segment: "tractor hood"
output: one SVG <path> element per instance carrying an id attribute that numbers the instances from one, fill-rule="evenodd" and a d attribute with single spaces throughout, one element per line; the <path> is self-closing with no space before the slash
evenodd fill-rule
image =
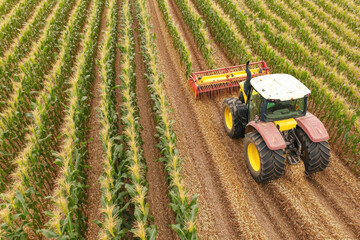
<path id="1" fill-rule="evenodd" d="M 268 100 L 275 100 L 286 101 L 294 99 L 298 99 L 310 94 L 310 90 L 296 78 L 288 74 L 268 74 L 270 75 L 265 75 L 253 78 L 251 81 L 251 84 L 259 94 Z"/>

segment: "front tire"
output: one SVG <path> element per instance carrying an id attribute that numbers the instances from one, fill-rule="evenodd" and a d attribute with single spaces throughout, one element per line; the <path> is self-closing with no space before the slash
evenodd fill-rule
<path id="1" fill-rule="evenodd" d="M 246 107 L 244 103 L 243 105 L 237 98 L 228 98 L 226 99 L 225 99 L 222 105 L 223 121 L 224 127 L 227 134 L 232 138 L 236 139 L 242 137 L 244 137 L 245 131 L 244 125 L 241 120 L 242 120 L 240 114 L 245 114 L 241 110 Z"/>
<path id="2" fill-rule="evenodd" d="M 270 150 L 267 146 L 264 140 L 260 134 L 256 131 L 249 132 L 245 135 L 244 144 L 245 160 L 250 173 L 256 182 L 259 183 L 268 182 L 268 181 L 277 179 L 283 176 L 285 172 L 285 160 L 282 150 Z"/>
<path id="3" fill-rule="evenodd" d="M 296 130 L 296 134 L 300 141 L 302 146 L 302 159 L 304 163 L 305 167 L 305 174 L 311 174 L 316 172 L 323 171 L 329 165 L 330 159 L 330 149 L 327 141 L 317 142 L 312 142 L 305 132 L 305 131 L 298 127 Z"/>

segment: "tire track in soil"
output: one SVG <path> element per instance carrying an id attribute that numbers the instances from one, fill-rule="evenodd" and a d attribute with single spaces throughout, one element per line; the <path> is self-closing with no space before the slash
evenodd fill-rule
<path id="1" fill-rule="evenodd" d="M 185 96 L 186 94 L 179 85 L 179 81 L 186 83 L 183 78 L 184 72 L 178 64 L 178 57 L 172 58 L 168 56 L 178 56 L 173 48 L 159 9 L 153 6 L 157 6 L 156 2 L 153 0 L 154 4 L 150 4 L 152 13 L 152 20 L 155 27 L 157 46 L 160 46 L 159 51 L 162 62 L 161 69 L 165 74 L 164 87 L 168 93 L 170 103 L 178 113 L 176 118 L 182 129 L 175 131 L 178 133 L 183 132 L 186 140 L 177 142 L 179 149 L 188 149 L 188 152 L 194 161 L 189 164 L 194 164 L 198 171 L 199 179 L 201 179 L 201 183 L 204 187 L 206 201 L 212 206 L 211 210 L 215 223 L 216 232 L 221 239 L 236 239 L 240 236 L 244 237 L 253 234 L 259 239 L 262 235 L 256 227 L 256 223 L 249 221 L 248 226 L 242 226 L 249 229 L 248 233 L 238 226 L 242 224 L 233 220 L 235 215 L 239 220 L 240 210 L 234 211 L 229 210 L 229 204 L 231 209 L 237 209 L 239 204 L 246 208 L 246 204 L 241 203 L 246 200 L 243 196 L 237 197 L 235 193 L 239 193 L 239 189 L 235 186 L 234 191 L 224 191 L 222 179 L 226 178 L 223 170 L 220 174 L 217 170 L 216 158 L 221 158 L 208 147 L 212 143 L 206 143 L 206 138 L 196 130 L 201 128 L 197 126 L 198 120 L 195 119 L 196 111 L 191 107 L 185 105 L 193 106 L 193 104 L 183 104 L 190 97 L 192 101 L 194 96 Z M 228 199 L 230 194 L 236 198 L 237 204 L 232 204 Z M 176 73 L 176 80 L 172 77 L 167 76 L 167 72 Z M 203 238 L 217 237 L 216 235 L 207 236 L 205 232 Z M 225 180 L 225 184 L 229 185 L 230 181 Z M 190 144 L 187 146 L 181 146 L 185 143 Z M 200 205 L 200 214 L 203 212 Z M 202 218 L 199 216 L 198 221 Z M 183 165 L 187 165 L 184 161 Z M 224 195 L 228 196 L 224 199 Z M 194 67 L 200 67 L 195 65 Z"/>
<path id="2" fill-rule="evenodd" d="M 170 202 L 168 195 L 168 191 L 169 191 L 166 180 L 166 174 L 164 170 L 164 164 L 158 161 L 160 154 L 159 150 L 155 147 L 158 143 L 158 141 L 155 137 L 156 133 L 156 125 L 152 111 L 152 101 L 147 87 L 148 83 L 144 76 L 146 72 L 144 61 L 139 44 L 139 33 L 135 29 L 139 28 L 137 20 L 134 17 L 133 28 L 135 43 L 135 63 L 136 67 L 135 71 L 136 75 L 136 90 L 137 102 L 139 110 L 140 120 L 139 120 L 143 130 L 141 130 L 141 138 L 143 141 L 142 147 L 147 167 L 147 171 L 146 178 L 149 184 L 149 189 L 147 199 L 150 209 L 150 213 L 154 218 L 154 224 L 156 224 L 158 232 L 156 239 L 162 240 L 177 239 L 175 232 L 167 225 L 171 224 L 175 224 L 175 215 L 169 206 Z M 133 17 L 135 14 L 135 10 L 132 2 L 132 7 Z"/>
<path id="3" fill-rule="evenodd" d="M 300 181 L 306 178 L 302 178 L 296 177 L 301 180 L 292 183 L 298 188 L 294 191 L 300 191 L 306 194 L 309 197 L 303 199 L 304 205 L 309 208 L 305 201 L 312 198 L 316 202 L 313 206 L 315 206 L 315 209 L 321 209 L 317 212 L 311 215 L 316 219 L 320 219 L 323 224 L 322 232 L 324 229 L 328 229 L 330 225 L 331 227 L 332 236 L 335 237 L 345 236 L 349 237 L 354 238 L 353 232 L 357 235 L 355 230 L 351 231 L 351 224 L 346 224 L 352 219 L 341 217 L 344 216 L 340 212 L 336 213 L 330 204 L 323 204 L 321 193 L 318 189 L 314 188 L 312 189 L 306 181 Z M 347 177 L 348 175 L 353 176 L 347 168 L 343 168 L 344 173 Z M 222 56 L 219 57 L 222 62 L 230 62 L 226 59 L 224 59 L 225 54 L 222 51 Z M 219 111 L 218 116 L 221 116 L 221 103 L 222 102 L 218 101 L 218 105 Z M 247 190 L 247 195 L 254 192 L 253 188 Z M 303 168 L 296 174 L 303 174 Z M 242 169 L 246 169 L 245 163 L 243 163 Z M 289 186 L 289 189 L 293 189 L 295 186 Z M 302 188 L 303 184 L 307 186 L 307 188 Z M 358 189 L 355 184 L 351 185 L 357 189 Z M 255 198 L 255 200 L 259 201 L 259 198 Z M 336 225 L 340 225 L 340 230 Z M 236 149 L 236 145 L 235 145 L 233 149 Z M 351 179 L 346 182 L 351 182 Z M 322 217 L 317 217 L 318 214 Z M 240 153 L 242 156 L 243 154 L 241 151 Z M 312 195 L 317 196 L 313 198 Z M 326 175 L 326 172 L 322 173 Z M 242 176 L 240 179 L 244 179 Z M 344 202 L 346 206 L 346 201 L 344 201 Z M 308 228 L 311 228 L 310 224 Z M 255 210 L 255 215 L 257 212 Z M 213 114 L 216 116 L 216 113 Z M 228 150 L 231 152 L 231 149 Z M 338 161 L 338 158 L 335 159 Z M 292 166 L 288 166 L 289 168 Z M 214 47 L 217 48 L 217 46 Z M 296 235 L 293 236 L 296 237 Z"/>
<path id="4" fill-rule="evenodd" d="M 282 209 L 282 207 L 286 207 L 286 204 L 274 206 L 274 202 L 281 201 L 274 191 L 269 191 L 269 188 L 265 189 L 264 188 L 255 190 L 254 186 L 247 189 L 247 196 L 254 195 L 249 197 L 256 201 L 250 201 L 256 205 L 255 209 L 260 209 L 257 207 L 264 205 L 268 206 L 266 210 L 266 214 L 271 223 L 281 220 L 283 226 L 279 227 L 277 223 L 272 225 L 277 233 L 284 238 L 296 238 L 297 234 L 294 233 L 293 229 L 297 229 L 297 233 L 302 233 L 304 229 L 295 227 L 298 223 L 298 219 L 293 218 L 293 213 L 301 214 L 302 209 L 297 209 L 296 204 L 292 203 L 294 208 L 293 211 L 284 216 Z M 347 220 L 338 216 L 340 213 L 335 214 L 331 205 L 327 204 L 322 208 L 323 200 L 318 189 L 312 189 L 308 186 L 309 189 L 301 190 L 306 193 L 308 197 L 314 195 L 317 203 L 314 206 L 320 206 L 321 211 L 319 212 L 310 212 L 310 215 L 315 218 L 314 221 L 321 221 L 321 217 L 316 217 L 316 215 L 320 213 L 320 216 L 324 216 L 326 220 L 322 220 L 322 228 L 320 232 L 329 226 L 327 220 L 329 220 L 331 226 L 335 227 L 336 231 L 332 231 L 333 237 L 338 237 L 346 235 L 352 237 L 354 236 L 349 228 L 344 225 L 344 222 L 348 222 Z M 308 231 L 311 233 L 317 233 L 312 231 L 311 220 L 308 219 L 307 214 L 302 213 L 303 219 L 305 224 L 308 224 Z M 218 100 L 218 113 L 214 113 L 213 116 L 221 116 L 221 104 Z M 249 174 L 243 170 L 247 168 L 243 162 L 242 170 L 236 172 L 242 172 L 242 175 Z M 254 211 L 257 219 L 261 220 L 261 215 L 258 211 Z M 224 63 L 228 62 L 222 55 L 221 60 Z M 338 230 L 337 224 L 339 224 L 344 232 Z M 241 150 L 234 159 L 236 159 L 239 154 L 244 155 Z M 303 199 L 300 203 L 306 203 L 307 199 Z M 292 185 L 300 184 L 302 182 L 294 182 Z M 301 189 L 294 189 L 293 192 L 300 191 Z M 235 149 L 240 144 L 237 144 L 232 148 Z M 293 221 L 289 224 L 289 219 L 293 219 Z M 285 199 L 285 201 L 291 201 L 291 197 L 290 199 Z M 275 188 L 279 191 L 279 185 Z M 293 189 L 293 186 L 289 186 L 289 189 Z M 301 173 L 303 174 L 303 169 L 300 169 Z M 237 140 L 238 143 L 243 141 L 241 140 Z M 247 183 L 253 179 L 248 179 Z M 266 196 L 266 198 L 260 197 L 258 196 Z M 244 179 L 243 175 L 240 179 Z M 274 198 L 270 198 L 272 194 Z M 259 200 L 260 204 L 256 204 Z M 270 205 L 273 209 L 269 209 Z M 221 122 L 221 118 L 220 120 L 217 122 Z M 265 210 L 263 209 L 259 211 Z"/>
<path id="5" fill-rule="evenodd" d="M 88 135 L 88 145 L 87 143 L 88 154 L 87 165 L 91 168 L 87 170 L 87 185 L 89 186 L 87 190 L 88 199 L 87 200 L 88 204 L 85 209 L 85 215 L 88 219 L 87 231 L 85 235 L 87 239 L 97 239 L 100 228 L 92 221 L 97 220 L 103 221 L 103 215 L 100 210 L 101 206 L 101 197 L 102 193 L 99 178 L 103 171 L 102 162 L 101 160 L 103 156 L 103 147 L 100 139 L 101 125 L 99 121 L 97 109 L 99 106 L 101 100 L 100 87 L 102 80 L 99 73 L 101 67 L 97 64 L 97 60 L 101 58 L 101 49 L 100 47 L 103 40 L 103 32 L 106 28 L 106 15 L 110 14 L 106 4 L 105 3 L 101 18 L 101 27 L 98 38 L 95 60 L 95 77 L 90 95 L 92 98 L 90 103 L 91 107 L 89 120 L 88 121 L 89 130 Z"/>

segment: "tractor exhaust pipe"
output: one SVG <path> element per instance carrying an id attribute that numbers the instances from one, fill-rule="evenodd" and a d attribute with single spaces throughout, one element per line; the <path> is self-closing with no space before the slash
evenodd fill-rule
<path id="1" fill-rule="evenodd" d="M 251 76 L 251 72 L 249 68 L 249 65 L 250 61 L 247 61 L 246 65 L 246 69 L 245 70 L 247 75 L 246 80 L 244 83 L 244 94 L 245 92 L 246 96 L 248 96 L 250 91 L 251 86 L 250 84 Z M 244 102 L 244 97 L 242 92 L 240 92 L 239 100 L 243 102 Z"/>
<path id="2" fill-rule="evenodd" d="M 249 95 L 250 87 L 251 87 L 250 83 L 251 77 L 251 72 L 249 68 L 249 62 L 251 61 L 247 61 L 246 66 L 246 70 L 247 76 L 246 80 L 244 84 L 244 91 L 247 96 Z"/>

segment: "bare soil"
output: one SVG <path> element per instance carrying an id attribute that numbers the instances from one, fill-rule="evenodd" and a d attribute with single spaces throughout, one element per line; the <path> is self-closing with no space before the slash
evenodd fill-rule
<path id="1" fill-rule="evenodd" d="M 95 76 L 91 92 L 92 99 L 91 100 L 91 111 L 88 126 L 90 127 L 88 137 L 89 141 L 87 146 L 88 150 L 88 156 L 87 163 L 90 168 L 87 172 L 87 183 L 89 187 L 87 191 L 88 200 L 88 204 L 85 209 L 85 214 L 88 218 L 88 225 L 86 235 L 86 239 L 97 239 L 100 228 L 92 221 L 97 220 L 103 221 L 103 215 L 100 210 L 101 206 L 101 196 L 102 194 L 100 186 L 99 178 L 103 171 L 102 163 L 103 151 L 102 144 L 100 138 L 101 125 L 99 121 L 97 109 L 99 106 L 101 98 L 100 91 L 100 85 L 102 80 L 99 73 L 100 69 L 99 65 L 96 62 L 101 56 L 101 51 L 100 46 L 103 39 L 103 32 L 106 28 L 106 15 L 109 12 L 105 4 L 102 14 L 101 23 L 101 31 L 100 29 L 97 45 L 97 50 L 95 60 Z"/>
<path id="2" fill-rule="evenodd" d="M 243 156 L 243 141 L 230 139 L 223 129 L 221 115 L 221 104 L 225 96 L 220 96 L 210 99 L 194 100 L 177 53 L 173 46 L 156 0 L 148 0 L 151 12 L 161 64 L 161 70 L 165 74 L 164 83 L 164 88 L 171 106 L 174 110 L 173 117 L 176 121 L 175 128 L 178 138 L 177 145 L 182 156 L 185 180 L 190 194 L 199 193 L 199 213 L 197 221 L 199 236 L 203 239 L 230 239 L 249 238 L 290 239 L 320 238 L 333 239 L 358 239 L 360 227 L 358 212 L 360 200 L 360 182 L 358 177 L 351 173 L 339 158 L 333 154 L 330 166 L 325 171 L 309 177 L 305 175 L 303 164 L 287 167 L 285 177 L 267 184 L 256 184 L 248 172 Z M 204 61 L 192 39 L 191 33 L 183 21 L 174 1 L 170 0 L 170 11 L 190 49 L 195 71 L 206 68 Z M 222 51 L 217 51 L 214 56 L 218 66 L 231 63 Z M 214 43 L 214 49 L 221 49 Z"/>

